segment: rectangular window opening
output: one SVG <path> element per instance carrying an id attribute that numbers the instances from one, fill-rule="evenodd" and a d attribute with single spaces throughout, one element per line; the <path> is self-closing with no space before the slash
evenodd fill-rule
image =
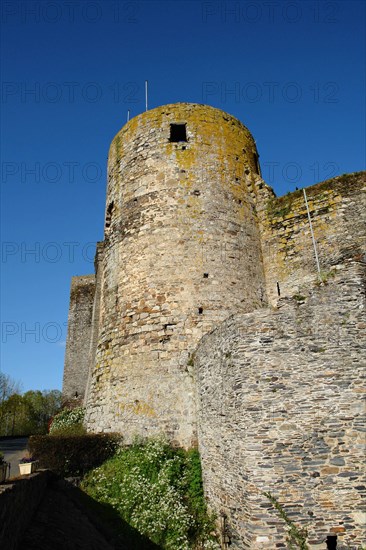
<path id="1" fill-rule="evenodd" d="M 337 536 L 327 536 L 326 542 L 327 546 L 327 550 L 337 550 Z"/>
<path id="2" fill-rule="evenodd" d="M 170 137 L 169 141 L 172 142 L 187 142 L 186 128 L 186 124 L 170 124 Z"/>

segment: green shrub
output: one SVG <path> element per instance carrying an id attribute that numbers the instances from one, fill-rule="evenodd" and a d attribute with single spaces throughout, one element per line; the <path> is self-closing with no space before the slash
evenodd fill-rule
<path id="1" fill-rule="evenodd" d="M 62 476 L 75 476 L 82 475 L 89 470 L 98 466 L 115 454 L 122 437 L 118 434 L 87 434 L 85 435 L 60 435 L 30 436 L 28 443 L 28 447 L 31 454 L 40 462 L 40 466 L 51 470 Z"/>
<path id="2" fill-rule="evenodd" d="M 185 451 L 181 449 L 174 449 L 162 440 L 151 440 L 144 444 L 136 444 L 131 447 L 120 449 L 115 456 L 100 467 L 87 474 L 82 483 L 82 487 L 91 497 L 104 504 L 113 506 L 122 519 L 159 546 L 168 550 L 186 550 L 192 548 L 219 549 L 219 547 L 212 533 L 214 528 L 214 519 L 208 515 L 203 494 L 200 460 L 197 450 Z"/>
<path id="3" fill-rule="evenodd" d="M 73 426 L 78 426 L 79 429 L 83 424 L 84 417 L 85 413 L 85 409 L 82 407 L 77 407 L 73 409 L 64 408 L 59 414 L 55 415 L 50 426 L 49 431 L 50 434 L 61 433 L 65 433 L 62 431 Z"/>
<path id="4" fill-rule="evenodd" d="M 83 424 L 79 423 L 78 423 L 67 426 L 61 427 L 55 429 L 49 434 L 51 437 L 58 436 L 79 436 L 86 435 L 87 431 Z"/>

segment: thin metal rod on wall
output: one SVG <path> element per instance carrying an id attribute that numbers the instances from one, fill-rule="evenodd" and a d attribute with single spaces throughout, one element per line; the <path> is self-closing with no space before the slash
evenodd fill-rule
<path id="1" fill-rule="evenodd" d="M 130 119 L 130 110 L 128 110 L 127 113 L 127 123 Z"/>
<path id="2" fill-rule="evenodd" d="M 147 112 L 148 108 L 148 82 L 149 81 L 145 80 L 145 109 Z"/>
<path id="3" fill-rule="evenodd" d="M 314 250 L 317 267 L 319 278 L 321 281 L 321 276 L 319 260 L 317 250 L 316 243 L 313 231 L 312 225 L 309 208 L 308 206 L 307 197 L 305 189 L 303 189 L 303 193 L 308 217 L 311 234 Z"/>

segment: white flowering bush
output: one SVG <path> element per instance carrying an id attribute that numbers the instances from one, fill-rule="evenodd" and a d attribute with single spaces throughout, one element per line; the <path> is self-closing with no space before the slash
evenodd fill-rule
<path id="1" fill-rule="evenodd" d="M 131 447 L 120 449 L 116 456 L 88 474 L 83 480 L 82 487 L 92 497 L 102 503 L 111 505 L 121 517 L 140 533 L 161 547 L 168 550 L 186 550 L 194 548 L 215 550 L 220 548 L 212 534 L 214 521 L 207 513 L 203 495 L 200 463 L 198 452 L 173 449 L 162 440 L 153 439 L 144 444 L 137 444 Z"/>
<path id="2" fill-rule="evenodd" d="M 71 432 L 69 433 L 78 434 L 85 433 L 85 430 L 83 426 L 83 422 L 85 413 L 85 409 L 82 407 L 77 407 L 73 409 L 64 409 L 54 417 L 50 426 L 49 431 L 50 434 L 56 434 Z"/>

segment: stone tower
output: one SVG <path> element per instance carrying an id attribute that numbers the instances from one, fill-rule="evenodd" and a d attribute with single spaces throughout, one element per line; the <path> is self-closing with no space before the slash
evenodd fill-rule
<path id="1" fill-rule="evenodd" d="M 164 433 L 177 443 L 187 446 L 195 442 L 194 382 L 190 366 L 190 355 L 203 335 L 233 313 L 252 311 L 266 301 L 259 234 L 253 200 L 249 191 L 259 174 L 258 155 L 252 135 L 240 122 L 223 111 L 204 105 L 183 103 L 163 106 L 141 114 L 127 123 L 112 141 L 108 161 L 108 180 L 104 243 L 98 260 L 96 287 L 99 280 L 100 306 L 99 319 L 94 319 L 94 348 L 97 342 L 95 363 L 91 365 L 87 402 L 88 428 L 95 431 L 109 430 L 142 435 Z"/>
<path id="2" fill-rule="evenodd" d="M 365 545 L 363 503 L 365 498 L 364 457 L 364 355 L 366 256 L 366 172 L 344 175 L 306 188 L 308 210 L 301 189 L 279 198 L 261 178 L 255 143 L 248 130 L 235 118 L 213 107 L 186 103 L 162 106 L 135 117 L 122 128 L 111 144 L 108 163 L 108 181 L 104 241 L 97 244 L 95 274 L 72 279 L 63 393 L 70 401 L 84 396 L 88 431 L 119 431 L 128 443 L 135 436 L 166 435 L 172 442 L 187 447 L 198 443 L 202 464 L 205 495 L 221 521 L 224 535 L 236 550 L 287 548 L 287 527 L 279 520 L 265 493 L 271 492 L 297 526 L 307 529 L 310 550 L 325 548 L 325 542 L 352 550 Z M 309 222 L 310 217 L 322 271 L 317 272 Z"/>

